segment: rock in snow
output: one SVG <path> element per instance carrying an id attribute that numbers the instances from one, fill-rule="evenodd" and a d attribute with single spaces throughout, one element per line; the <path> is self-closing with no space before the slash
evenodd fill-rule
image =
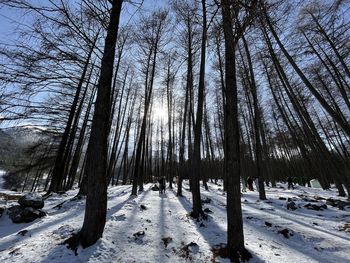
<path id="1" fill-rule="evenodd" d="M 9 216 L 13 223 L 28 223 L 33 221 L 38 218 L 40 218 L 46 215 L 44 211 L 34 209 L 30 207 L 22 207 L 17 205 L 10 208 L 9 209 Z"/>
<path id="2" fill-rule="evenodd" d="M 41 195 L 36 193 L 28 193 L 20 198 L 18 201 L 19 204 L 23 207 L 30 207 L 36 209 L 40 209 L 44 207 L 44 201 Z"/>
<path id="3" fill-rule="evenodd" d="M 332 207 L 336 207 L 341 210 L 344 210 L 345 207 L 350 206 L 350 202 L 347 202 L 340 200 L 330 198 L 326 200 L 326 204 L 332 206 Z"/>
<path id="4" fill-rule="evenodd" d="M 287 204 L 287 209 L 290 210 L 296 210 L 297 208 L 296 203 L 293 201 L 288 201 Z"/>
<path id="5" fill-rule="evenodd" d="M 40 218 L 46 215 L 46 213 L 41 210 L 40 209 L 44 207 L 44 201 L 41 195 L 40 195 L 36 193 L 28 193 L 20 198 L 17 202 L 21 205 L 16 205 L 9 208 L 8 211 L 9 216 L 13 223 L 28 223 L 33 221 L 38 218 Z"/>
<path id="6" fill-rule="evenodd" d="M 324 204 L 320 205 L 313 204 L 307 203 L 309 204 L 304 205 L 304 207 L 311 210 L 322 211 L 325 209 L 327 209 L 327 205 Z"/>
<path id="7" fill-rule="evenodd" d="M 164 244 L 165 248 L 167 248 L 167 247 L 170 242 L 172 242 L 173 239 L 170 237 L 163 237 L 162 240 Z"/>
<path id="8" fill-rule="evenodd" d="M 150 189 L 153 191 L 159 191 L 159 187 L 156 185 L 155 185 Z"/>
<path id="9" fill-rule="evenodd" d="M 0 217 L 1 219 L 3 212 L 4 214 L 5 208 L 4 207 L 0 207 Z"/>

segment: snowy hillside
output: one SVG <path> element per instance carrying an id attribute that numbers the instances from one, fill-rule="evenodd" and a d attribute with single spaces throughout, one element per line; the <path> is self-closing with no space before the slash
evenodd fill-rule
<path id="1" fill-rule="evenodd" d="M 0 143 L 10 143 L 16 145 L 16 147 L 21 147 L 32 144 L 38 141 L 43 136 L 42 134 L 42 130 L 38 128 L 30 126 L 22 126 L 24 127 L 19 127 L 0 129 Z"/>
<path id="2" fill-rule="evenodd" d="M 79 248 L 76 256 L 61 243 L 81 226 L 84 214 L 84 200 L 69 201 L 77 192 L 71 191 L 64 196 L 54 195 L 47 199 L 44 209 L 48 216 L 27 224 L 13 224 L 6 214 L 0 218 L 0 262 L 165 262 L 229 262 L 224 259 L 213 257 L 212 246 L 226 242 L 226 225 L 225 196 L 220 185 L 209 184 L 210 191 L 202 189 L 202 195 L 209 217 L 207 221 L 195 222 L 187 215 L 191 210 L 190 192 L 184 191 L 185 197 L 179 198 L 168 188 L 165 195 L 159 196 L 158 192 L 151 190 L 152 185 L 148 184 L 145 191 L 135 198 L 130 197 L 131 186 L 117 186 L 109 189 L 107 222 L 103 238 L 93 246 L 83 250 Z M 267 188 L 268 201 L 258 201 L 257 192 L 245 192 L 242 197 L 245 234 L 247 247 L 252 253 L 254 258 L 249 262 L 274 262 L 278 263 L 327 262 L 341 263 L 350 262 L 350 232 L 340 230 L 346 223 L 350 223 L 350 209 L 343 211 L 328 205 L 326 209 L 315 211 L 303 207 L 309 203 L 319 205 L 325 204 L 325 199 L 332 197 L 337 199 L 336 192 L 300 187 L 295 190 L 284 190 L 280 184 L 278 188 Z M 286 198 L 293 198 L 298 208 L 294 211 L 286 209 Z M 68 201 L 61 205 L 63 200 Z"/>

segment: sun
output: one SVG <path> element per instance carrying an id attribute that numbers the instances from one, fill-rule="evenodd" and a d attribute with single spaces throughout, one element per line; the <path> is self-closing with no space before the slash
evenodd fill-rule
<path id="1" fill-rule="evenodd" d="M 154 104 L 153 112 L 152 110 L 153 118 L 156 120 L 162 121 L 166 121 L 168 117 L 168 113 L 167 108 L 161 105 L 157 105 L 159 104 L 155 105 Z"/>

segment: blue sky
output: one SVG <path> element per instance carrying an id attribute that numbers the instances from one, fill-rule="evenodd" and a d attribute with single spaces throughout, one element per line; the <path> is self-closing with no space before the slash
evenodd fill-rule
<path id="1" fill-rule="evenodd" d="M 19 12 L 15 12 L 15 11 L 6 7 L 1 7 L 0 10 L 0 41 L 2 42 L 6 41 L 10 38 L 13 33 L 16 26 L 15 27 L 14 21 L 18 21 L 24 18 L 20 18 Z"/>
<path id="2" fill-rule="evenodd" d="M 19 26 L 21 28 L 24 26 L 31 24 L 30 18 L 31 16 L 26 15 L 24 11 L 13 8 L 10 8 L 0 4 L 0 46 L 15 43 L 18 38 L 16 34 L 16 30 Z M 145 0 L 142 7 L 142 13 L 149 12 L 156 9 L 158 7 L 163 7 L 167 6 L 168 0 Z M 131 15 L 133 15 L 136 8 L 127 3 L 124 3 L 124 9 L 122 15 L 122 23 L 128 21 Z M 30 2 L 35 3 L 42 5 L 45 3 L 45 0 L 29 0 Z M 33 101 L 40 100 L 44 96 L 43 94 L 32 99 Z M 137 20 L 138 13 L 134 15 L 136 16 L 131 20 L 133 21 Z M 78 2 L 81 0 L 69 0 Z M 140 2 L 142 0 L 136 0 Z"/>
<path id="3" fill-rule="evenodd" d="M 15 30 L 18 22 L 22 23 L 25 22 L 25 17 L 22 11 L 17 10 L 3 6 L 0 6 L 0 43 L 8 43 L 9 41 L 14 35 Z M 142 9 L 148 11 L 156 9 L 158 7 L 163 7 L 167 5 L 168 1 L 166 0 L 145 0 Z M 133 12 L 132 8 L 130 8 L 130 3 L 127 7 L 129 12 L 124 12 L 124 16 L 128 15 L 125 13 Z M 36 0 L 32 1 L 35 2 Z M 129 4 L 124 4 L 127 5 Z"/>

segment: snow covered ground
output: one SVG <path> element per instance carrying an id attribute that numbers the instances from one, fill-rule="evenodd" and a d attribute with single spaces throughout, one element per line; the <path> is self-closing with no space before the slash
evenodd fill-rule
<path id="1" fill-rule="evenodd" d="M 150 190 L 152 185 L 147 184 L 143 193 L 136 197 L 130 197 L 131 186 L 118 186 L 108 189 L 108 210 L 107 221 L 103 238 L 93 246 L 83 250 L 79 248 L 76 255 L 60 243 L 81 227 L 84 214 L 84 200 L 69 201 L 77 192 L 71 191 L 62 196 L 54 195 L 47 199 L 44 209 L 48 216 L 26 224 L 13 224 L 6 214 L 0 218 L 0 262 L 159 262 L 229 262 L 220 258 L 213 259 L 212 246 L 226 242 L 226 230 L 225 195 L 222 191 L 222 187 L 209 183 L 209 191 L 202 189 L 202 199 L 210 198 L 211 202 L 203 205 L 212 211 L 207 221 L 195 222 L 187 215 L 191 210 L 190 192 L 184 190 L 185 197 L 181 198 L 176 197 L 175 192 L 168 189 L 165 195 L 159 196 L 158 192 Z M 350 262 L 350 233 L 338 229 L 346 223 L 350 223 L 349 207 L 344 211 L 329 206 L 323 211 L 308 210 L 302 206 L 309 203 L 301 198 L 329 197 L 338 198 L 335 191 L 326 191 L 319 189 L 312 189 L 298 186 L 297 190 L 287 190 L 280 188 L 266 188 L 268 201 L 258 201 L 257 192 L 246 192 L 242 196 L 245 235 L 247 248 L 251 251 L 254 257 L 250 262 L 294 262 L 330 262 L 341 263 Z M 286 200 L 279 200 L 279 197 L 294 198 L 298 207 L 296 211 L 286 210 Z M 287 238 L 277 231 L 288 229 Z M 133 235 L 141 230 L 145 234 L 138 237 Z M 67 200 L 60 208 L 54 207 Z M 320 200 L 317 204 L 323 204 L 326 200 Z M 198 245 L 186 246 L 192 242 Z M 184 188 L 188 189 L 187 183 Z"/>

